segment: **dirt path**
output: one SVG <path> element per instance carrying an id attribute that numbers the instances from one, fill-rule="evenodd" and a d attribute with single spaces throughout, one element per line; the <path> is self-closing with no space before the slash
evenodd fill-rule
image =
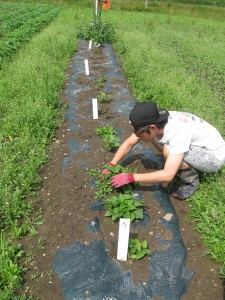
<path id="1" fill-rule="evenodd" d="M 51 145 L 50 160 L 44 167 L 41 174 L 43 184 L 39 195 L 36 200 L 37 209 L 41 208 L 43 212 L 43 224 L 38 229 L 38 235 L 33 238 L 24 240 L 24 246 L 27 251 L 31 250 L 35 259 L 27 264 L 28 272 L 25 279 L 25 290 L 42 300 L 83 299 L 150 299 L 223 300 L 223 286 L 217 272 L 218 265 L 207 257 L 201 256 L 204 248 L 199 236 L 194 232 L 194 224 L 186 218 L 189 209 L 187 202 L 179 202 L 171 199 L 161 185 L 141 186 L 133 193 L 145 201 L 146 207 L 144 220 L 131 225 L 131 233 L 138 234 L 139 240 L 146 239 L 153 254 L 137 262 L 116 262 L 116 247 L 118 231 L 118 223 L 113 223 L 104 216 L 103 206 L 95 197 L 96 188 L 92 178 L 87 175 L 87 169 L 100 168 L 112 158 L 113 154 L 105 150 L 102 142 L 95 132 L 96 127 L 108 124 L 118 130 L 122 142 L 131 132 L 127 117 L 134 104 L 135 99 L 130 92 L 127 81 L 111 47 L 107 46 L 101 49 L 88 50 L 88 41 L 81 41 L 77 52 L 71 62 L 66 85 L 62 95 L 62 101 L 67 104 L 64 121 L 57 133 L 56 142 Z M 139 171 L 162 168 L 162 158 L 146 145 L 139 145 L 123 163 L 130 167 L 138 167 Z M 102 90 L 111 96 L 112 102 L 101 104 L 99 108 L 99 119 L 93 121 L 91 99 L 96 97 Z M 89 60 L 90 76 L 85 75 L 84 58 Z M 107 80 L 99 91 L 96 83 L 104 75 Z M 170 220 L 165 217 L 171 215 Z"/>

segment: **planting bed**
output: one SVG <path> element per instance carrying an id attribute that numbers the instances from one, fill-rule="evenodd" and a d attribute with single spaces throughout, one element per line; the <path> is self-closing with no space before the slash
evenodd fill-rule
<path id="1" fill-rule="evenodd" d="M 28 252 L 31 247 L 35 259 L 27 264 L 28 272 L 25 279 L 24 291 L 45 300 L 78 299 L 169 299 L 190 299 L 223 300 L 223 288 L 217 272 L 218 265 L 207 257 L 201 256 L 204 249 L 199 237 L 194 231 L 194 224 L 186 218 L 189 209 L 187 202 L 179 202 L 171 199 L 164 188 L 160 184 L 148 185 L 141 185 L 133 191 L 134 195 L 145 201 L 145 215 L 144 220 L 131 224 L 131 234 L 142 240 L 146 239 L 152 254 L 139 261 L 118 262 L 116 258 L 118 231 L 118 222 L 113 223 L 110 218 L 104 216 L 104 207 L 101 201 L 95 198 L 96 187 L 94 178 L 87 175 L 87 170 L 91 168 L 103 169 L 103 165 L 111 160 L 114 154 L 105 149 L 101 139 L 95 132 L 95 128 L 109 124 L 114 127 L 122 141 L 131 134 L 131 130 L 128 120 L 128 115 L 136 100 L 129 90 L 127 81 L 111 47 L 106 45 L 104 48 L 88 50 L 88 41 L 80 41 L 77 52 L 73 58 L 68 73 L 68 80 L 62 93 L 62 102 L 66 104 L 65 119 L 57 133 L 57 139 L 51 147 L 50 160 L 43 169 L 41 174 L 43 182 L 42 188 L 36 202 L 37 208 L 41 207 L 43 214 L 43 224 L 39 227 L 37 236 L 31 240 L 27 238 L 23 243 Z M 137 167 L 140 172 L 161 168 L 163 163 L 161 155 L 147 144 L 139 144 L 121 164 L 130 168 Z M 110 94 L 111 101 L 99 104 L 99 119 L 93 121 L 91 100 L 101 93 Z M 85 75 L 84 58 L 89 60 L 90 75 Z M 104 75 L 106 80 L 100 89 L 96 83 Z"/>

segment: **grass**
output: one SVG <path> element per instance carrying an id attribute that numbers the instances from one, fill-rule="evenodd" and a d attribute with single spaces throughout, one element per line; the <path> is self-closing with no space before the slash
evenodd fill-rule
<path id="1" fill-rule="evenodd" d="M 5 61 L 0 72 L 0 163 L 1 170 L 0 181 L 0 214 L 1 218 L 0 267 L 0 300 L 21 300 L 27 297 L 14 294 L 21 285 L 24 270 L 20 268 L 19 261 L 24 255 L 17 240 L 25 234 L 35 235 L 35 226 L 40 222 L 41 212 L 37 211 L 35 216 L 31 218 L 34 207 L 32 200 L 40 185 L 38 173 L 40 168 L 48 159 L 48 143 L 54 140 L 54 133 L 62 118 L 62 108 L 59 96 L 65 80 L 65 71 L 76 48 L 76 35 L 80 24 L 91 20 L 92 9 L 86 10 L 90 5 L 90 1 L 65 1 L 58 17 L 40 33 L 35 35 L 27 45 L 23 45 L 19 52 L 13 55 L 10 62 Z M 139 101 L 150 100 L 158 102 L 160 106 L 169 109 L 190 111 L 204 118 L 224 134 L 224 104 L 225 82 L 224 31 L 224 8 L 205 8 L 201 10 L 196 6 L 155 3 L 148 12 L 129 12 L 113 9 L 104 13 L 102 17 L 114 24 L 117 35 L 117 41 L 114 46 L 121 59 L 130 84 Z M 202 174 L 200 190 L 190 199 L 192 216 L 196 221 L 197 230 L 201 232 L 203 239 L 208 246 L 208 254 L 215 260 L 221 263 L 220 275 L 225 277 L 225 241 L 224 237 L 225 217 L 225 172 L 224 167 L 221 172 L 211 175 Z M 39 1 L 39 3 L 54 3 L 58 5 L 61 1 Z M 115 0 L 112 4 L 112 8 L 122 4 Z M 185 13 L 184 7 L 188 8 Z"/>
<path id="2" fill-rule="evenodd" d="M 17 254 L 16 239 L 21 237 L 25 234 L 35 234 L 34 226 L 38 221 L 40 212 L 32 219 L 30 215 L 34 208 L 31 200 L 36 193 L 40 183 L 38 172 L 40 168 L 48 159 L 47 146 L 54 138 L 54 133 L 61 119 L 61 106 L 59 95 L 66 77 L 66 69 L 69 63 L 71 55 L 74 53 L 76 45 L 77 24 L 83 21 L 82 11 L 68 7 L 60 12 L 59 16 L 52 23 L 36 36 L 16 54 L 12 56 L 12 62 L 5 61 L 0 72 L 0 111 L 1 115 L 0 122 L 0 165 L 1 169 L 0 182 L 0 207 L 1 223 L 0 228 L 2 233 L 1 246 L 1 267 L 0 272 L 1 284 L 0 299 L 19 299 L 13 292 L 21 285 L 23 271 L 18 264 L 19 258 Z"/>
<path id="3" fill-rule="evenodd" d="M 127 11 L 145 12 L 156 13 L 161 13 L 169 15 L 183 15 L 200 18 L 213 19 L 219 20 L 223 21 L 225 17 L 225 0 L 216 1 L 216 6 L 213 6 L 215 1 L 211 0 L 207 0 L 199 1 L 201 0 L 185 1 L 148 1 L 148 7 L 145 6 L 145 1 L 139 0 L 131 0 L 127 1 L 119 0 L 115 0 L 111 2 L 111 9 Z"/>

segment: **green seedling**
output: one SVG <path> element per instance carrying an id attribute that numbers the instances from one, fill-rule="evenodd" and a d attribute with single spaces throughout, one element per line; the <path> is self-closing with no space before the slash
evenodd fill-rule
<path id="1" fill-rule="evenodd" d="M 91 292 L 87 290 L 86 292 L 85 290 L 85 298 L 87 298 L 91 297 Z"/>
<path id="2" fill-rule="evenodd" d="M 40 237 L 37 244 L 37 250 L 41 250 L 45 249 L 45 239 L 44 239 Z"/>
<path id="3" fill-rule="evenodd" d="M 42 272 L 38 271 L 37 272 L 31 275 L 31 280 L 36 281 L 34 282 L 38 282 L 40 279 L 41 273 Z"/>
<path id="4" fill-rule="evenodd" d="M 98 80 L 94 81 L 96 82 L 96 88 L 99 89 L 103 88 L 104 81 L 105 83 L 107 80 L 105 76 L 100 76 Z"/>
<path id="5" fill-rule="evenodd" d="M 128 249 L 128 257 L 132 259 L 138 260 L 142 258 L 146 255 L 150 255 L 151 253 L 152 252 L 148 249 L 148 245 L 146 240 L 145 240 L 141 242 L 137 239 L 130 238 L 129 240 Z"/>
<path id="6" fill-rule="evenodd" d="M 106 175 L 107 174 L 102 174 L 101 170 L 93 169 L 89 169 L 88 171 L 88 175 L 91 176 L 95 177 L 96 181 L 97 188 L 97 192 L 95 194 L 95 198 L 99 199 L 103 199 L 110 194 L 118 190 L 112 186 L 110 181 L 111 177 L 120 173 L 137 173 L 137 169 L 136 168 L 130 169 L 125 168 L 120 165 L 114 166 L 104 165 L 103 168 L 108 170 L 110 172 Z M 129 184 L 122 187 L 119 190 L 124 193 L 129 194 L 133 191 L 133 186 L 137 186 L 139 184 L 135 183 L 133 185 Z"/>
<path id="7" fill-rule="evenodd" d="M 52 270 L 48 271 L 46 271 L 46 273 L 47 277 L 51 280 L 52 279 L 54 274 Z"/>
<path id="8" fill-rule="evenodd" d="M 133 221 L 136 219 L 143 219 L 143 211 L 144 201 L 142 200 L 137 200 L 133 195 L 125 194 L 119 194 L 119 196 L 112 196 L 105 200 L 105 205 L 107 209 L 107 210 L 105 214 L 106 217 L 112 217 L 112 220 L 115 221 L 119 219 L 120 218 L 127 218 Z"/>
<path id="9" fill-rule="evenodd" d="M 111 101 L 110 95 L 107 94 L 103 92 L 101 92 L 97 97 L 100 103 L 106 103 Z"/>
<path id="10" fill-rule="evenodd" d="M 98 135 L 102 138 L 104 142 L 106 147 L 109 151 L 119 147 L 120 145 L 119 140 L 120 142 L 120 139 L 114 135 L 117 133 L 113 126 L 106 125 L 106 126 L 96 128 L 95 130 L 97 134 Z"/>

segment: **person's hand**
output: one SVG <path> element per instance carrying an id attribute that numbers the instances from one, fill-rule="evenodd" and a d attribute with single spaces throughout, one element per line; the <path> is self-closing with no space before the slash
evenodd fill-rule
<path id="1" fill-rule="evenodd" d="M 111 183 L 113 187 L 118 188 L 126 184 L 132 183 L 135 182 L 134 175 L 135 174 L 129 173 L 122 173 L 112 177 L 111 179 Z"/>
<path id="2" fill-rule="evenodd" d="M 105 168 L 102 172 L 102 173 L 104 179 L 104 175 L 108 175 L 109 174 L 109 170 Z M 110 166 L 116 166 L 116 165 L 110 162 L 110 163 L 107 164 Z"/>

